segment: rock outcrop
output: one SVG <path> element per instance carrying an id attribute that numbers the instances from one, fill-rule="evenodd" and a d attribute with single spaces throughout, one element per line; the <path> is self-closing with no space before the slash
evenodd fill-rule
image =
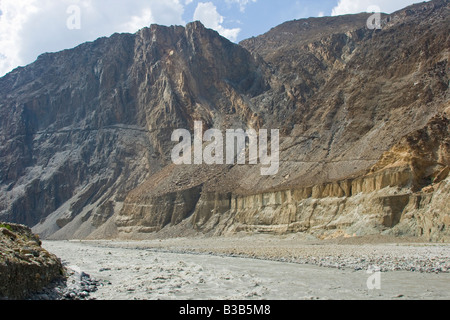
<path id="1" fill-rule="evenodd" d="M 450 164 L 450 138 L 448 113 L 443 113 L 431 119 L 425 127 L 404 137 L 388 151 L 384 153 L 378 162 L 363 176 L 306 187 L 276 190 L 248 195 L 214 192 L 190 189 L 171 195 L 171 199 L 157 196 L 157 201 L 163 200 L 162 204 L 155 204 L 153 198 L 147 206 L 141 197 L 132 200 L 128 197 L 116 223 L 120 234 L 124 235 L 158 231 L 168 226 L 175 226 L 187 218 L 191 226 L 199 232 L 218 236 L 233 234 L 237 232 L 283 234 L 297 232 L 307 232 L 323 238 L 338 236 L 358 236 L 383 233 L 388 234 L 412 236 L 424 236 L 427 240 L 440 241 L 448 241 L 450 237 L 450 212 L 447 207 Z M 189 214 L 179 220 L 172 207 L 174 204 Z M 150 229 L 136 228 L 147 221 L 152 218 Z M 164 223 L 154 220 L 161 217 L 165 218 Z"/>
<path id="2" fill-rule="evenodd" d="M 311 232 L 323 237 L 344 234 L 390 233 L 425 236 L 437 241 L 447 238 L 448 209 L 442 205 L 448 197 L 448 136 L 450 19 L 449 0 L 435 0 L 406 8 L 390 15 L 383 15 L 382 30 L 368 30 L 366 24 L 369 14 L 305 19 L 287 22 L 258 37 L 234 44 L 197 22 L 182 26 L 165 27 L 153 25 L 134 34 L 117 34 L 58 53 L 42 55 L 34 64 L 17 69 L 0 79 L 0 218 L 26 224 L 42 236 L 56 239 L 81 238 L 146 237 L 156 233 L 175 236 L 186 233 L 223 234 L 238 232 Z M 275 176 L 261 176 L 261 165 L 174 165 L 170 158 L 172 147 L 171 134 L 176 129 L 194 130 L 194 121 L 202 121 L 204 129 L 280 129 L 280 168 Z"/>
<path id="3" fill-rule="evenodd" d="M 41 290 L 52 282 L 63 278 L 64 270 L 61 262 L 58 258 L 41 247 L 41 242 L 37 236 L 32 233 L 31 229 L 23 225 L 0 223 L 0 299 L 25 299 L 31 294 Z"/>

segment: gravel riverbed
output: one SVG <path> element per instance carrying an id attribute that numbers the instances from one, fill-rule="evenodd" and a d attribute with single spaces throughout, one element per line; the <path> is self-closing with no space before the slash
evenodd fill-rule
<path id="1" fill-rule="evenodd" d="M 233 257 L 239 257 L 302 264 L 316 265 L 322 267 L 357 270 L 366 270 L 372 266 L 377 266 L 382 272 L 391 271 L 405 271 L 435 273 L 450 273 L 450 245 L 429 243 L 411 242 L 393 242 L 393 238 L 388 242 L 376 238 L 349 239 L 346 241 L 328 241 L 306 240 L 302 237 L 296 236 L 281 237 L 260 235 L 256 236 L 235 238 L 175 239 L 149 241 L 100 243 L 105 246 L 111 245 L 126 248 L 136 248 L 175 253 L 206 254 Z"/>
<path id="2" fill-rule="evenodd" d="M 433 244 L 413 242 L 386 243 L 377 241 L 367 241 L 363 243 L 349 241 L 344 243 L 316 241 L 294 237 L 253 236 L 251 237 L 154 240 L 144 241 L 44 241 L 43 247 L 61 258 L 65 264 L 87 276 L 84 286 L 91 290 L 83 290 L 80 286 L 68 293 L 75 292 L 74 299 L 125 300 L 191 299 L 248 300 L 273 299 L 277 300 L 330 299 L 450 299 L 450 246 L 443 244 Z"/>

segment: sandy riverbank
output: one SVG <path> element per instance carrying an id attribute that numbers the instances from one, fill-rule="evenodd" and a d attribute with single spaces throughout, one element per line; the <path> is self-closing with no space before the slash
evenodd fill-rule
<path id="1" fill-rule="evenodd" d="M 101 285 L 90 297 L 96 299 L 151 299 L 286 299 L 450 299 L 450 246 L 442 244 L 429 244 L 401 241 L 388 243 L 379 239 L 367 239 L 363 241 L 325 242 L 291 236 L 287 237 L 253 236 L 249 237 L 190 239 L 176 239 L 144 241 L 70 241 L 44 242 L 44 247 L 58 256 L 69 265 L 76 266 L 99 281 Z M 378 275 L 380 289 L 369 290 L 367 283 L 373 273 L 367 273 L 371 265 L 383 270 Z M 377 285 L 377 278 L 371 277 L 371 283 Z"/>

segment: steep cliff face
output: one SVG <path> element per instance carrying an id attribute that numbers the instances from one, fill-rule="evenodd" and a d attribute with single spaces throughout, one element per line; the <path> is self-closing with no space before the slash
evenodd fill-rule
<path id="1" fill-rule="evenodd" d="M 374 31 L 364 28 L 368 15 L 303 20 L 285 23 L 262 36 L 244 41 L 241 45 L 263 57 L 272 73 L 269 79 L 270 89 L 250 99 L 266 127 L 282 128 L 280 173 L 272 177 L 261 177 L 258 166 L 241 168 L 235 166 L 228 170 L 215 168 L 209 175 L 208 168 L 175 168 L 166 178 L 172 177 L 187 189 L 201 185 L 202 193 L 188 225 L 200 232 L 219 235 L 242 231 L 280 233 L 303 231 L 328 236 L 335 234 L 359 234 L 390 232 L 409 211 L 416 193 L 434 182 L 433 177 L 440 175 L 445 180 L 445 146 L 448 140 L 448 119 L 442 113 L 448 106 L 448 67 L 449 50 L 441 43 L 449 43 L 448 30 L 448 1 L 435 1 L 405 9 L 384 18 L 382 31 Z M 165 180 L 153 187 L 148 183 L 139 188 L 143 194 L 155 194 L 162 188 L 170 188 Z M 119 221 L 135 215 L 125 206 L 119 215 Z M 124 203 L 140 204 L 139 198 L 129 196 Z M 417 227 L 411 227 L 402 234 L 417 234 Z M 118 230 L 128 236 L 134 232 L 121 226 Z M 148 207 L 145 215 L 151 216 L 156 213 Z M 445 215 L 446 208 L 441 206 L 439 216 Z M 176 224 L 168 223 L 163 227 L 174 228 Z M 203 177 L 198 177 L 196 172 L 204 173 Z M 182 178 L 179 170 L 187 175 Z M 212 177 L 207 182 L 205 176 Z"/>
<path id="2" fill-rule="evenodd" d="M 410 7 L 383 18 L 383 30 L 367 30 L 368 14 L 309 19 L 287 22 L 264 35 L 234 44 L 196 22 L 180 27 L 150 26 L 133 35 L 119 34 L 58 53 L 42 55 L 33 65 L 18 69 L 0 79 L 0 218 L 27 224 L 43 236 L 58 238 L 144 237 L 151 233 L 166 231 L 175 236 L 185 231 L 212 234 L 224 234 L 242 231 L 283 233 L 305 231 L 327 236 L 336 233 L 362 234 L 376 232 L 393 232 L 426 235 L 437 224 L 442 228 L 446 208 L 436 209 L 436 220 L 425 218 L 432 210 L 427 203 L 438 206 L 447 194 L 445 184 L 448 171 L 448 124 L 450 24 L 449 1 L 437 0 Z M 204 129 L 280 129 L 280 169 L 275 176 L 261 176 L 261 165 L 173 165 L 170 158 L 172 147 L 171 134 L 176 129 L 194 130 L 194 121 L 202 121 Z"/>
<path id="3" fill-rule="evenodd" d="M 293 232 L 308 232 L 320 237 L 348 236 L 384 233 L 388 234 L 422 236 L 432 240 L 450 240 L 449 229 L 448 188 L 450 165 L 449 156 L 449 116 L 445 113 L 432 119 L 426 127 L 404 137 L 376 163 L 365 176 L 308 187 L 287 189 L 246 196 L 233 196 L 229 198 L 229 207 L 225 214 L 220 215 L 208 222 L 210 215 L 203 207 L 214 207 L 217 203 L 216 198 L 205 198 L 202 203 L 195 212 L 192 221 L 193 225 L 200 230 L 220 235 L 244 231 L 283 234 Z"/>
<path id="4" fill-rule="evenodd" d="M 32 65 L 14 71 L 1 79 L 1 158 L 0 175 L 1 189 L 1 218 L 33 226 L 49 218 L 48 226 L 37 230 L 47 235 L 64 227 L 76 217 L 93 224 L 88 233 L 110 218 L 117 203 L 124 199 L 128 192 L 139 185 L 149 176 L 169 164 L 171 133 L 178 128 L 192 129 L 194 120 L 202 120 L 210 127 L 236 122 L 242 126 L 257 124 L 258 120 L 243 100 L 242 94 L 252 96 L 264 89 L 264 64 L 258 62 L 249 52 L 219 36 L 215 31 L 205 29 L 200 23 L 191 23 L 186 28 L 153 26 L 142 30 L 135 35 L 119 34 L 58 53 L 43 55 Z"/>

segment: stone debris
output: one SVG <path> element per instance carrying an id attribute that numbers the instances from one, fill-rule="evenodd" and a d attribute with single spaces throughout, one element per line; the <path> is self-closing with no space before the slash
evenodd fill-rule
<path id="1" fill-rule="evenodd" d="M 42 290 L 31 295 L 27 300 L 95 300 L 91 297 L 91 293 L 96 292 L 99 287 L 103 285 L 100 281 L 94 279 L 88 274 L 82 271 L 77 267 L 69 266 L 65 266 L 67 278 L 55 282 L 50 286 Z"/>

